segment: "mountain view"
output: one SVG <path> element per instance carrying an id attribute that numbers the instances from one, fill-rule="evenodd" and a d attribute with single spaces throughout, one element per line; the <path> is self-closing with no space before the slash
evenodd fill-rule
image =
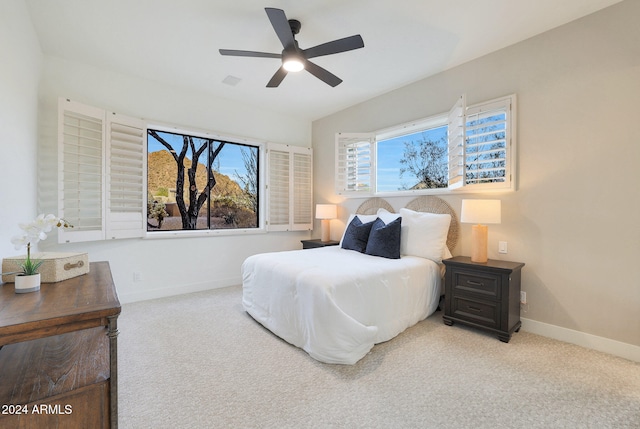
<path id="1" fill-rule="evenodd" d="M 180 212 L 177 204 L 175 191 L 177 174 L 177 167 L 176 162 L 172 155 L 165 150 L 148 153 L 148 185 L 148 231 L 178 230 L 184 229 Z M 206 203 L 200 211 L 195 229 L 206 229 L 210 227 L 216 229 L 243 228 L 257 228 L 257 215 L 251 204 L 251 199 L 238 183 L 229 177 L 214 170 L 213 174 L 216 180 L 216 184 L 211 193 L 211 207 L 209 217 L 207 214 L 209 210 Z M 199 192 L 203 191 L 207 183 L 207 168 L 205 164 L 198 163 L 196 174 L 196 185 Z M 184 199 L 185 205 L 189 206 L 189 180 L 187 171 L 191 165 L 191 160 L 185 157 Z"/>
<path id="2" fill-rule="evenodd" d="M 167 150 L 153 152 L 148 154 L 148 192 L 153 196 L 161 195 L 163 189 L 168 190 L 175 189 L 176 184 L 177 168 L 176 163 L 172 155 Z M 213 189 L 212 195 L 215 196 L 241 195 L 243 192 L 240 186 L 226 175 L 214 171 L 214 176 L 216 180 L 216 185 Z M 197 169 L 196 178 L 197 185 L 200 191 L 206 186 L 207 180 L 207 167 L 200 162 Z M 185 158 L 185 170 L 191 167 L 191 160 Z M 187 177 L 185 177 L 185 190 L 189 185 Z M 168 195 L 169 199 L 175 198 L 175 195 Z M 185 196 L 189 194 L 185 192 Z"/>

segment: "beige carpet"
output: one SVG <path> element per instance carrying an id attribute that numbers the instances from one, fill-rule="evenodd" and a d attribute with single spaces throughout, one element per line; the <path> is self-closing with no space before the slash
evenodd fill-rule
<path id="1" fill-rule="evenodd" d="M 354 366 L 323 364 L 271 334 L 244 312 L 241 305 L 241 287 L 233 287 L 124 305 L 119 321 L 119 428 L 488 428 L 640 428 L 640 364 L 524 332 L 516 333 L 508 345 L 477 330 L 442 324 L 440 311 L 388 342 L 375 346 L 369 354 Z"/>

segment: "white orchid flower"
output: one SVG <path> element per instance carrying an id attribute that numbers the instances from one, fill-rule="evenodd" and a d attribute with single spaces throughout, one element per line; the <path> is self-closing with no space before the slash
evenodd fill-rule
<path id="1" fill-rule="evenodd" d="M 16 250 L 18 250 L 25 246 L 29 243 L 30 239 L 29 235 L 24 234 L 23 235 L 17 236 L 12 237 L 11 242 L 14 246 Z"/>
<path id="2" fill-rule="evenodd" d="M 52 214 L 40 214 L 30 223 L 20 223 L 19 226 L 24 232 L 20 235 L 12 238 L 11 241 L 17 250 L 22 247 L 37 243 L 47 238 L 47 234 L 55 227 L 73 227 L 62 219 Z"/>
<path id="3" fill-rule="evenodd" d="M 39 214 L 33 222 L 26 224 L 19 223 L 19 227 L 24 231 L 21 235 L 13 237 L 11 240 L 17 250 L 25 246 L 27 247 L 27 258 L 22 266 L 24 274 L 29 275 L 36 274 L 38 269 L 43 261 L 32 261 L 30 255 L 31 245 L 47 238 L 47 233 L 51 231 L 54 227 L 62 227 L 67 228 L 73 226 L 61 218 L 56 217 L 52 214 Z"/>
<path id="4" fill-rule="evenodd" d="M 41 213 L 33 222 L 31 225 L 41 231 L 47 233 L 51 231 L 53 227 L 57 225 L 61 221 L 57 217 L 52 214 L 45 215 Z"/>

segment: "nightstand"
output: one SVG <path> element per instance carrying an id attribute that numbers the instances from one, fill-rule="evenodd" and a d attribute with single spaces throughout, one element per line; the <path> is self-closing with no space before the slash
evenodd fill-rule
<path id="1" fill-rule="evenodd" d="M 513 332 L 518 332 L 521 326 L 520 309 L 521 270 L 525 263 L 496 260 L 489 260 L 485 263 L 473 263 L 469 257 L 458 256 L 450 259 L 442 260 L 446 267 L 445 282 L 445 313 L 442 318 L 446 325 L 452 325 L 456 322 L 494 332 L 501 341 L 509 343 Z"/>
<path id="2" fill-rule="evenodd" d="M 319 239 L 310 239 L 308 240 L 301 240 L 301 241 L 303 245 L 303 249 L 308 249 L 322 247 L 339 245 L 340 242 L 331 240 L 332 241 L 323 242 Z"/>

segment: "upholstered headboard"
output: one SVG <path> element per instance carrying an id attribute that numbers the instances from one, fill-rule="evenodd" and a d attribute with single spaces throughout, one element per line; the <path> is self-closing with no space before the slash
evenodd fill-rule
<path id="1" fill-rule="evenodd" d="M 451 215 L 451 221 L 447 237 L 447 246 L 451 252 L 457 244 L 459 233 L 459 222 L 456 214 L 449 204 L 440 198 L 435 196 L 420 196 L 409 202 L 406 206 L 407 209 L 420 212 L 424 212 L 440 214 L 447 214 Z M 378 209 L 382 208 L 390 212 L 395 212 L 394 208 L 385 200 L 378 197 L 368 199 L 361 204 L 356 211 L 357 214 L 366 214 L 371 215 L 376 214 Z"/>

